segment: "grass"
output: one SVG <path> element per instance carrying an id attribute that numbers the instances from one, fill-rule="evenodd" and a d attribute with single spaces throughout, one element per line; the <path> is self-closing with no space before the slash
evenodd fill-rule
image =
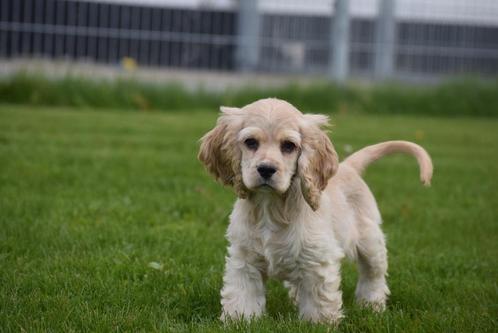
<path id="1" fill-rule="evenodd" d="M 269 282 L 267 314 L 261 320 L 224 326 L 217 320 L 220 313 L 219 296 L 226 244 L 224 234 L 234 195 L 210 179 L 196 159 L 199 137 L 214 125 L 215 112 L 149 113 L 77 110 L 62 108 L 36 108 L 2 105 L 0 113 L 0 331 L 181 331 L 324 332 L 331 328 L 299 321 L 283 287 L 276 281 Z M 498 130 L 498 121 L 490 119 L 449 118 L 342 114 L 334 118 L 335 127 L 331 136 L 342 157 L 347 144 L 356 149 L 370 143 L 394 138 L 412 140 L 422 143 L 433 156 L 436 169 L 432 188 L 426 189 L 419 184 L 417 167 L 413 159 L 402 156 L 386 158 L 369 169 L 366 179 L 376 196 L 385 221 L 383 228 L 387 235 L 390 258 L 389 281 L 392 293 L 386 312 L 380 315 L 358 308 L 353 301 L 356 272 L 350 263 L 343 266 L 343 286 L 346 317 L 337 330 L 343 332 L 474 332 L 495 331 L 498 326 Z"/>
<path id="2" fill-rule="evenodd" d="M 338 110 L 342 113 L 397 114 L 425 115 L 498 117 L 498 80 L 484 81 L 477 79 L 462 79 L 443 83 L 436 86 L 411 86 L 393 82 L 369 87 L 362 87 L 353 85 L 339 86 L 330 83 L 318 82 L 305 86 L 290 85 L 276 88 L 245 87 L 241 89 L 230 89 L 222 93 L 203 90 L 189 91 L 177 84 L 156 84 L 125 80 L 119 81 L 93 80 L 70 76 L 62 79 L 50 79 L 40 76 L 29 76 L 20 74 L 8 77 L 0 78 L 0 101 L 4 103 L 54 106 L 70 106 L 74 108 L 108 108 L 132 110 L 177 110 L 189 111 L 193 109 L 208 108 L 214 109 L 221 105 L 235 106 L 244 105 L 260 98 L 271 96 L 285 99 L 303 110 L 318 112 L 326 110 Z"/>

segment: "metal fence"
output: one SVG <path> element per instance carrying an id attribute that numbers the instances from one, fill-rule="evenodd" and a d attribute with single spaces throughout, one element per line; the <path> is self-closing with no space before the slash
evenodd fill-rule
<path id="1" fill-rule="evenodd" d="M 350 0 L 312 0 L 307 2 L 292 0 L 189 1 L 187 6 L 180 1 L 152 0 L 143 5 L 143 1 L 119 0 L 96 1 L 50 0 L 0 0 L 0 59 L 33 58 L 65 59 L 112 64 L 119 63 L 124 58 L 131 58 L 142 66 L 275 73 L 294 73 L 325 76 L 339 80 L 355 77 L 370 78 L 432 79 L 457 74 L 498 75 L 498 1 L 494 0 Z"/>

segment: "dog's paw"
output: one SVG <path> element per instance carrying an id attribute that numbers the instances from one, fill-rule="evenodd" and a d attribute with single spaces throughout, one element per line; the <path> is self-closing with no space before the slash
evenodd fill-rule
<path id="1" fill-rule="evenodd" d="M 238 318 L 235 316 L 233 316 L 223 311 L 222 312 L 219 319 L 223 322 L 226 323 L 233 321 L 236 321 Z"/>
<path id="2" fill-rule="evenodd" d="M 362 299 L 358 299 L 357 301 L 360 306 L 370 309 L 375 312 L 376 312 L 380 313 L 385 311 L 386 307 L 386 300 L 384 299 L 370 300 Z"/>
<path id="3" fill-rule="evenodd" d="M 344 316 L 341 310 L 338 312 L 325 313 L 317 314 L 310 314 L 305 313 L 301 314 L 300 318 L 311 322 L 314 323 L 318 323 L 330 325 L 337 327 L 341 321 Z"/>
<path id="4" fill-rule="evenodd" d="M 222 312 L 220 318 L 221 321 L 225 322 L 229 321 L 250 320 L 260 317 L 264 313 L 265 307 L 265 301 L 266 300 L 262 299 L 237 298 L 233 299 L 222 299 Z"/>
<path id="5" fill-rule="evenodd" d="M 383 312 L 386 308 L 386 304 L 387 298 L 390 292 L 385 282 L 377 283 L 370 281 L 368 282 L 360 283 L 356 290 L 356 300 L 358 304 L 366 308 L 371 309 L 376 312 Z"/>
<path id="6" fill-rule="evenodd" d="M 382 312 L 386 309 L 386 305 L 387 297 L 388 293 L 381 291 L 377 292 L 372 292 L 367 294 L 363 294 L 357 295 L 356 300 L 359 305 L 363 307 L 368 308 L 376 312 Z"/>
<path id="7" fill-rule="evenodd" d="M 253 313 L 247 314 L 236 312 L 229 313 L 223 310 L 219 318 L 222 322 L 227 323 L 239 321 L 251 321 L 251 320 L 259 318 L 261 316 L 260 312 L 259 314 Z"/>

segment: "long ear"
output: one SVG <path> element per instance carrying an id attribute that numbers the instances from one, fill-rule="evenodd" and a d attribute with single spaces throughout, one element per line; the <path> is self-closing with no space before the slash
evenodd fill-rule
<path id="1" fill-rule="evenodd" d="M 317 210 L 319 206 L 321 193 L 326 187 L 330 178 L 336 173 L 339 164 L 337 154 L 327 134 L 320 128 L 328 125 L 328 117 L 320 115 L 304 115 L 304 123 L 301 128 L 302 136 L 302 150 L 298 162 L 298 173 L 300 177 L 303 196 L 313 210 Z"/>
<path id="2" fill-rule="evenodd" d="M 206 167 L 209 172 L 219 181 L 225 185 L 233 186 L 238 196 L 242 198 L 247 197 L 247 190 L 243 184 L 240 165 L 241 153 L 236 142 L 237 135 L 240 125 L 240 109 L 234 108 L 221 107 L 222 114 L 218 119 L 216 126 L 202 137 L 198 158 Z"/>

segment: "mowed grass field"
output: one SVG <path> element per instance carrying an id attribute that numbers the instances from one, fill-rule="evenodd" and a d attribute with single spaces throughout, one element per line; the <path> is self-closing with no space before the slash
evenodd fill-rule
<path id="1" fill-rule="evenodd" d="M 186 331 L 319 332 L 331 330 L 327 325 L 314 325 L 298 320 L 297 313 L 280 282 L 269 281 L 267 295 L 267 313 L 262 319 L 249 323 L 234 323 L 224 326 L 218 319 L 220 312 L 219 291 L 221 287 L 226 243 L 224 236 L 228 215 L 235 198 L 231 191 L 214 182 L 196 159 L 198 139 L 215 124 L 216 110 L 185 111 L 174 113 L 149 113 L 16 107 L 0 105 L 0 331 L 154 331 L 177 332 Z M 415 159 L 405 156 L 388 157 L 369 168 L 365 178 L 376 196 L 384 219 L 383 229 L 387 235 L 390 261 L 389 282 L 392 294 L 385 314 L 375 314 L 354 305 L 355 270 L 352 264 L 344 262 L 342 285 L 346 317 L 337 329 L 342 332 L 496 332 L 498 325 L 498 121 L 494 119 L 340 115 L 333 118 L 332 140 L 342 158 L 350 146 L 355 150 L 368 144 L 390 139 L 412 140 L 422 144 L 433 157 L 435 172 L 431 189 L 420 186 Z"/>

